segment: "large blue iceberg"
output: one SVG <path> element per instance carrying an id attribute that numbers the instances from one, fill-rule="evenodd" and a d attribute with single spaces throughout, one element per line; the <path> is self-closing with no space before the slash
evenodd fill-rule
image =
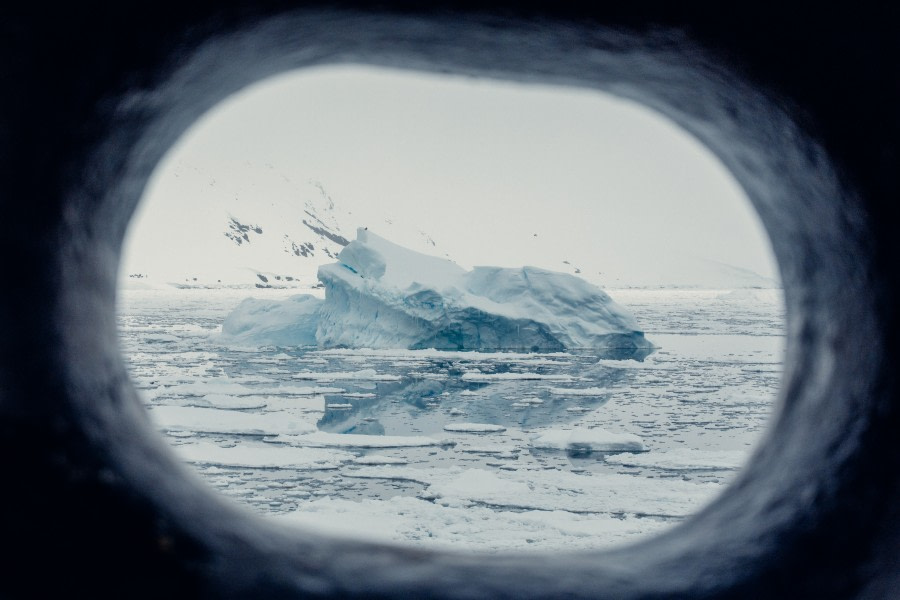
<path id="1" fill-rule="evenodd" d="M 601 289 L 577 277 L 533 267 L 514 268 L 478 267 L 468 272 L 451 261 L 415 252 L 387 241 L 367 230 L 359 229 L 356 240 L 347 245 L 338 256 L 339 262 L 319 267 L 318 278 L 325 286 L 325 301 L 302 295 L 288 300 L 283 308 L 270 301 L 246 300 L 225 320 L 223 335 L 239 340 L 286 345 L 286 340 L 295 339 L 295 345 L 311 345 L 312 339 L 318 347 L 379 348 L 545 352 L 584 349 L 599 350 L 621 356 L 642 358 L 654 348 L 639 329 L 636 319 Z"/>

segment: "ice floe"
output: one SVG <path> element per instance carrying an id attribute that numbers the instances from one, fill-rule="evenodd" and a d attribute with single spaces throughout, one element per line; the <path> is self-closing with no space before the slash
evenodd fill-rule
<path id="1" fill-rule="evenodd" d="M 461 374 L 461 379 L 465 381 L 482 382 L 520 380 L 537 380 L 560 381 L 570 381 L 573 379 L 571 375 L 555 374 L 545 374 L 530 372 L 512 372 L 488 373 L 472 371 Z"/>
<path id="2" fill-rule="evenodd" d="M 575 388 L 570 388 L 550 387 L 549 392 L 554 395 L 579 396 L 595 396 L 604 395 L 611 392 L 608 388 L 595 387 Z"/>
<path id="3" fill-rule="evenodd" d="M 666 527 L 667 521 L 626 515 L 603 515 L 579 514 L 558 510 L 499 510 L 480 506 L 458 507 L 443 506 L 417 498 L 396 496 L 385 501 L 365 500 L 358 502 L 334 498 L 321 498 L 302 504 L 298 510 L 280 515 L 279 522 L 293 524 L 322 533 L 372 541 L 407 544 L 412 546 L 442 548 L 483 553 L 533 551 L 568 551 L 607 548 Z"/>
<path id="4" fill-rule="evenodd" d="M 572 429 L 553 429 L 544 431 L 532 438 L 530 446 L 540 449 L 549 449 L 588 452 L 594 451 L 601 452 L 644 452 L 645 447 L 640 437 L 630 433 L 612 433 L 600 428 L 574 428 Z"/>
<path id="5" fill-rule="evenodd" d="M 477 423 L 451 423 L 444 425 L 443 430 L 450 432 L 477 433 L 498 433 L 506 431 L 506 428 L 502 426 L 493 424 Z"/>
<path id="6" fill-rule="evenodd" d="M 151 415 L 162 430 L 179 430 L 208 433 L 222 433 L 244 435 L 266 435 L 311 433 L 316 431 L 316 425 L 279 413 L 267 413 L 259 414 L 240 411 L 195 407 L 169 406 L 159 406 L 148 409 Z"/>
<path id="7" fill-rule="evenodd" d="M 399 436 L 331 433 L 320 431 L 302 435 L 281 435 L 267 438 L 267 441 L 281 443 L 293 446 L 322 447 L 349 448 L 403 448 L 454 445 L 451 441 L 424 436 Z"/>
<path id="8" fill-rule="evenodd" d="M 688 449 L 671 449 L 664 451 L 653 451 L 640 454 L 620 454 L 605 457 L 606 463 L 638 467 L 651 467 L 664 470 L 736 470 L 746 461 L 746 451 L 719 451 Z"/>
<path id="9" fill-rule="evenodd" d="M 241 397 L 224 394 L 208 394 L 202 398 L 207 403 L 213 408 L 224 409 L 252 409 L 265 408 L 267 404 L 265 399 L 257 396 L 247 396 Z"/>
<path id="10" fill-rule="evenodd" d="M 336 469 L 345 463 L 353 460 L 355 456 L 346 452 L 313 448 L 284 448 L 269 446 L 252 446 L 245 444 L 240 444 L 230 447 L 223 447 L 212 443 L 198 442 L 175 446 L 176 453 L 188 462 L 201 464 L 234 467 L 243 467 L 281 469 L 325 470 Z"/>
<path id="11" fill-rule="evenodd" d="M 400 379 L 398 375 L 384 374 L 379 374 L 373 369 L 362 369 L 362 370 L 350 372 L 310 372 L 304 371 L 293 374 L 293 379 L 326 380 L 360 380 L 383 381 L 396 381 Z"/>

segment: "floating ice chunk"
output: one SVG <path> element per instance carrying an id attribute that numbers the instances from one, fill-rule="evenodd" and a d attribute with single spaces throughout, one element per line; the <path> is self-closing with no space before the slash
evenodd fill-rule
<path id="1" fill-rule="evenodd" d="M 144 334 L 141 339 L 146 343 L 161 343 L 180 342 L 181 338 L 171 334 L 161 333 L 153 333 L 149 334 Z"/>
<path id="2" fill-rule="evenodd" d="M 264 398 L 248 396 L 240 397 L 224 394 L 207 394 L 203 399 L 214 408 L 227 409 L 252 409 L 265 408 L 267 404 Z"/>
<path id="3" fill-rule="evenodd" d="M 571 375 L 557 374 L 545 374 L 525 372 L 521 373 L 511 372 L 493 373 L 471 372 L 466 372 L 461 375 L 461 379 L 465 381 L 482 382 L 516 380 L 539 380 L 562 381 L 570 381 L 573 379 Z"/>
<path id="4" fill-rule="evenodd" d="M 718 405 L 732 407 L 763 407 L 767 412 L 771 406 L 774 399 L 773 395 L 751 390 L 739 390 L 721 395 L 716 395 L 713 401 Z"/>
<path id="5" fill-rule="evenodd" d="M 550 387 L 549 392 L 553 395 L 580 396 L 596 396 L 608 394 L 610 391 L 606 388 L 595 387 L 579 388 L 568 388 Z"/>
<path id="6" fill-rule="evenodd" d="M 379 455 L 367 455 L 365 456 L 358 457 L 352 461 L 356 464 L 369 465 L 403 465 L 409 462 L 402 458 Z"/>
<path id="7" fill-rule="evenodd" d="M 499 477 L 495 472 L 478 469 L 468 469 L 448 481 L 443 481 L 430 485 L 429 494 L 437 498 L 442 498 L 446 502 L 451 499 L 459 499 L 464 504 L 483 498 L 527 498 L 533 490 L 529 487 L 528 482 Z M 517 507 L 514 501 L 513 506 Z"/>
<path id="8" fill-rule="evenodd" d="M 506 431 L 505 427 L 499 425 L 479 423 L 452 423 L 444 425 L 443 430 L 451 432 L 478 433 L 498 433 Z"/>
<path id="9" fill-rule="evenodd" d="M 345 536 L 351 539 L 398 543 L 420 547 L 457 548 L 468 552 L 537 551 L 567 551 L 606 548 L 641 534 L 648 534 L 667 526 L 667 522 L 659 519 L 604 515 L 586 515 L 557 510 L 504 511 L 478 506 L 459 508 L 444 506 L 416 498 L 396 496 L 388 500 L 364 500 L 360 502 L 333 498 L 323 498 L 304 503 L 294 512 L 275 515 L 281 522 L 295 524 L 324 534 Z"/>
<path id="10" fill-rule="evenodd" d="M 308 395 L 337 394 L 345 393 L 345 389 L 336 387 L 320 386 L 311 387 L 303 386 L 294 387 L 292 386 L 280 386 L 282 387 L 263 390 L 269 395 L 299 396 Z"/>
<path id="11" fill-rule="evenodd" d="M 341 434 L 316 431 L 310 434 L 300 435 L 279 435 L 265 440 L 294 446 L 319 447 L 374 448 L 391 448 L 414 447 L 443 446 L 453 445 L 453 442 L 424 436 L 394 436 L 351 434 Z"/>
<path id="12" fill-rule="evenodd" d="M 148 410 L 160 429 L 167 431 L 178 430 L 208 433 L 220 433 L 244 435 L 268 435 L 313 433 L 316 429 L 315 425 L 281 413 L 264 413 L 260 414 L 237 411 L 195 407 L 167 406 L 157 406 Z"/>
<path id="13" fill-rule="evenodd" d="M 531 443 L 532 448 L 590 452 L 594 451 L 607 452 L 643 452 L 645 448 L 643 443 L 638 436 L 628 433 L 612 433 L 600 428 L 589 429 L 585 428 L 575 428 L 570 430 L 554 429 L 546 430 L 532 438 Z"/>
<path id="14" fill-rule="evenodd" d="M 429 470 L 386 465 L 384 466 L 368 466 L 362 467 L 356 470 L 342 472 L 343 477 L 348 477 L 366 479 L 382 479 L 398 481 L 413 481 L 427 485 L 429 481 Z"/>
<path id="15" fill-rule="evenodd" d="M 473 446 L 457 447 L 457 451 L 478 454 L 501 455 L 511 457 L 517 457 L 519 453 L 519 448 L 502 445 L 496 445 L 494 446 Z"/>
<path id="16" fill-rule="evenodd" d="M 539 357 L 532 353 L 510 352 L 488 352 L 480 351 L 476 353 L 469 351 L 452 351 L 431 348 L 417 349 L 391 348 L 332 348 L 315 351 L 315 354 L 322 356 L 362 356 L 403 361 L 420 361 L 428 359 L 455 360 L 471 361 L 476 360 L 494 360 L 504 362 L 527 362 L 531 364 L 541 364 L 544 359 L 548 364 L 559 362 L 551 358 L 569 358 L 573 356 L 566 352 L 542 353 Z"/>
<path id="17" fill-rule="evenodd" d="M 313 448 L 282 448 L 241 444 L 231 447 L 222 447 L 212 443 L 203 442 L 192 444 L 184 444 L 175 447 L 175 453 L 188 462 L 209 465 L 255 468 L 267 468 L 315 470 L 337 469 L 343 464 L 353 460 L 355 456 L 346 452 Z"/>
<path id="18" fill-rule="evenodd" d="M 609 359 L 598 359 L 597 365 L 614 369 L 636 369 L 659 370 L 675 370 L 677 366 L 662 364 L 658 362 L 648 361 L 623 360 Z"/>
<path id="19" fill-rule="evenodd" d="M 193 431 L 181 430 L 169 430 L 165 432 L 167 436 L 178 438 L 188 438 L 193 437 L 197 434 Z"/>
<path id="20" fill-rule="evenodd" d="M 654 451 L 641 454 L 622 454 L 606 457 L 605 462 L 612 464 L 640 467 L 651 467 L 664 470 L 737 470 L 747 458 L 747 453 L 742 451 L 709 451 L 690 449 L 675 449 L 664 451 Z"/>
<path id="21" fill-rule="evenodd" d="M 533 398 L 524 398 L 516 402 L 526 405 L 541 405 L 545 402 L 541 399 L 531 397 Z"/>
<path id="22" fill-rule="evenodd" d="M 358 371 L 346 372 L 300 372 L 293 375 L 294 379 L 325 380 L 359 380 L 382 381 L 396 381 L 401 379 L 399 375 L 383 374 L 379 374 L 373 369 L 363 369 Z"/>
<path id="23" fill-rule="evenodd" d="M 430 372 L 420 371 L 412 372 L 407 373 L 409 377 L 416 379 L 428 379 L 433 380 L 448 379 L 449 375 L 445 372 Z"/>
<path id="24" fill-rule="evenodd" d="M 230 344 L 262 344 L 282 346 L 316 346 L 316 330 L 319 318 L 318 313 L 323 300 L 310 295 L 296 295 L 281 301 L 246 298 L 228 315 L 223 323 L 220 341 Z"/>
<path id="25" fill-rule="evenodd" d="M 208 379 L 201 382 L 179 383 L 163 387 L 157 388 L 157 395 L 164 394 L 168 396 L 206 396 L 211 394 L 235 396 L 248 395 L 256 393 L 248 387 L 237 382 L 223 378 L 221 379 Z"/>
<path id="26" fill-rule="evenodd" d="M 330 403 L 326 405 L 326 409 L 339 410 L 349 410 L 353 408 L 353 405 L 348 403 Z"/>
<path id="27" fill-rule="evenodd" d="M 576 474 L 571 472 L 542 470 L 494 471 L 471 469 L 460 472 L 428 472 L 418 475 L 423 469 L 376 467 L 380 469 L 392 469 L 396 479 L 405 475 L 430 485 L 423 497 L 430 498 L 445 506 L 469 506 L 473 503 L 514 509 L 557 510 L 585 513 L 637 514 L 665 517 L 681 517 L 692 512 L 722 487 L 718 484 L 691 482 L 667 478 L 645 478 L 619 474 Z"/>
<path id="28" fill-rule="evenodd" d="M 765 363 L 761 364 L 756 364 L 743 366 L 741 371 L 753 373 L 781 373 L 783 370 L 783 366 L 779 363 Z"/>
<path id="29" fill-rule="evenodd" d="M 722 301 L 740 303 L 767 303 L 772 304 L 782 302 L 782 290 L 778 289 L 762 289 L 745 288 L 741 289 L 735 289 L 718 294 L 715 298 Z"/>
<path id="30" fill-rule="evenodd" d="M 174 385 L 156 390 L 156 396 L 207 396 L 211 394 L 218 394 L 238 397 L 249 396 L 294 395 L 310 395 L 336 393 L 345 392 L 343 388 L 318 386 L 314 387 L 306 386 L 248 386 L 225 380 L 217 381 L 201 381 Z"/>

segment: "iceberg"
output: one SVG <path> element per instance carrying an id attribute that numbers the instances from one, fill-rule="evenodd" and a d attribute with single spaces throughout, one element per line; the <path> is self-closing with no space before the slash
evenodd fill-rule
<path id="1" fill-rule="evenodd" d="M 358 229 L 356 238 L 339 253 L 337 262 L 319 267 L 318 276 L 325 289 L 325 301 L 309 296 L 294 296 L 284 307 L 273 301 L 246 300 L 226 319 L 222 333 L 239 341 L 275 344 L 316 345 L 320 348 L 431 349 L 450 351 L 493 351 L 554 352 L 584 349 L 598 350 L 619 358 L 644 358 L 655 347 L 645 338 L 634 317 L 599 288 L 575 276 L 529 266 L 520 268 L 476 267 L 469 272 L 448 259 L 425 255 L 397 245 L 365 229 Z"/>
<path id="2" fill-rule="evenodd" d="M 316 337 L 321 347 L 405 348 L 409 349 L 559 351 L 578 349 L 619 349 L 634 352 L 653 349 L 640 330 L 634 317 L 599 288 L 575 276 L 533 267 L 512 268 L 480 267 L 467 271 L 449 260 L 417 253 L 392 243 L 365 229 L 359 229 L 356 238 L 338 256 L 339 262 L 319 267 L 318 278 L 325 285 L 326 299 L 321 309 Z"/>
<path id="3" fill-rule="evenodd" d="M 310 295 L 295 295 L 281 301 L 246 298 L 225 318 L 222 328 L 223 338 L 233 343 L 290 346 L 317 346 L 316 331 L 318 324 L 318 315 L 322 300 Z"/>

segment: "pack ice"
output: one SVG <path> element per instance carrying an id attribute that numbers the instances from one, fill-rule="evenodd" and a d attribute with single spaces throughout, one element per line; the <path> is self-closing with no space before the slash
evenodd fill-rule
<path id="1" fill-rule="evenodd" d="M 256 343 L 310 345 L 312 339 L 321 348 L 390 348 L 456 350 L 495 350 L 541 352 L 587 349 L 608 351 L 620 358 L 642 358 L 653 348 L 630 313 L 612 300 L 603 290 L 575 276 L 528 266 L 520 268 L 476 267 L 469 272 L 448 259 L 425 255 L 397 245 L 365 229 L 357 230 L 357 238 L 340 252 L 337 262 L 319 267 L 318 278 L 325 286 L 325 301 L 304 295 L 287 300 L 284 306 L 272 301 L 246 300 L 227 318 L 222 328 L 225 338 Z"/>

